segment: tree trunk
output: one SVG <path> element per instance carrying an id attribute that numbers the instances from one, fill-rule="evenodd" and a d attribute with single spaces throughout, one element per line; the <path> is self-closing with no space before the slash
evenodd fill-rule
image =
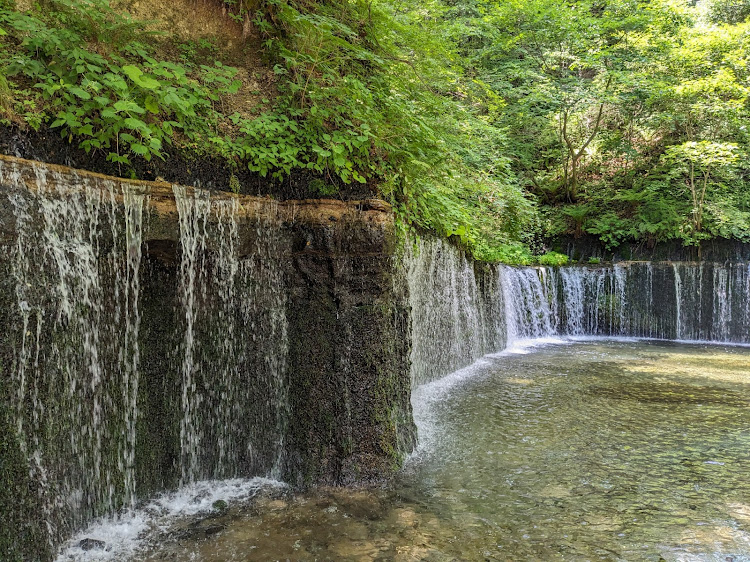
<path id="1" fill-rule="evenodd" d="M 566 189 L 566 196 L 570 202 L 575 202 L 577 197 L 578 185 L 578 171 L 579 163 L 587 148 L 596 136 L 600 128 L 603 114 L 604 105 L 603 101 L 599 106 L 594 126 L 592 131 L 583 144 L 580 149 L 576 150 L 572 140 L 568 132 L 568 126 L 569 120 L 568 109 L 563 110 L 561 124 L 561 134 L 569 153 L 571 164 L 571 172 L 569 177 L 567 173 L 567 161 L 564 170 L 564 177 Z M 605 87 L 605 92 L 607 92 L 612 82 L 612 77 L 610 74 Z"/>

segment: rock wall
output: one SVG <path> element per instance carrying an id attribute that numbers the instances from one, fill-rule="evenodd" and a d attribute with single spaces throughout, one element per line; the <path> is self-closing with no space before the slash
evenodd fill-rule
<path id="1" fill-rule="evenodd" d="M 571 261 L 585 263 L 591 259 L 605 261 L 676 261 L 683 262 L 704 261 L 721 263 L 726 262 L 745 262 L 750 260 L 750 243 L 718 238 L 704 241 L 698 246 L 684 246 L 680 241 L 660 242 L 653 245 L 648 245 L 644 243 L 624 243 L 613 249 L 607 249 L 599 239 L 590 235 L 585 235 L 578 238 L 572 237 L 562 237 L 548 242 L 549 247 L 554 250 L 568 255 Z"/>
<path id="2" fill-rule="evenodd" d="M 161 183 L 130 181 L 0 156 L 0 491 L 0 560 L 49 559 L 60 540 L 95 517 L 132 505 L 158 492 L 200 479 L 270 475 L 298 485 L 355 483 L 379 478 L 395 469 L 416 441 L 410 402 L 408 298 L 396 254 L 393 214 L 383 201 L 285 201 L 204 191 Z"/>

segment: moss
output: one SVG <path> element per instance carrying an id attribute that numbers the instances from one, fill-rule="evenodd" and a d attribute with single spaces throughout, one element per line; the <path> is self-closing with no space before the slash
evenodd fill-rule
<path id="1" fill-rule="evenodd" d="M 293 418 L 290 425 L 295 461 L 289 464 L 289 475 L 297 474 L 300 482 L 351 483 L 383 477 L 399 465 L 405 452 L 414 445 L 414 432 L 409 399 L 409 374 L 408 313 L 395 278 L 394 254 L 399 243 L 392 223 L 374 226 L 345 221 L 333 227 L 305 232 L 289 276 L 290 296 L 288 311 L 290 351 L 289 360 L 290 399 Z M 314 456 L 306 455 L 305 451 L 315 451 Z"/>
<path id="2" fill-rule="evenodd" d="M 11 374 L 14 352 L 12 338 L 17 332 L 11 315 L 15 302 L 14 288 L 9 284 L 12 279 L 0 247 L 0 324 L 3 328 L 0 332 L 0 559 L 4 562 L 47 560 L 51 558 L 51 553 L 46 550 L 47 538 L 42 515 L 39 510 L 36 486 L 30 479 L 28 461 L 22 451 L 14 423 L 14 387 Z"/>
<path id="3" fill-rule="evenodd" d="M 297 287 L 298 295 L 289 305 L 287 312 L 289 331 L 289 404 L 293 415 L 289 428 L 289 442 L 296 453 L 291 460 L 286 473 L 302 485 L 308 485 L 319 479 L 324 465 L 330 470 L 330 444 L 335 442 L 337 412 L 341 409 L 342 390 L 335 376 L 335 352 L 337 325 L 336 306 L 332 295 L 325 286 Z M 321 264 L 319 258 L 311 264 L 317 272 L 328 271 L 327 264 Z"/>
<path id="4" fill-rule="evenodd" d="M 42 559 L 49 557 L 38 553 L 38 546 L 46 545 L 46 538 L 35 524 L 35 506 L 31 494 L 34 487 L 28 476 L 28 464 L 20 449 L 7 407 L 7 402 L 3 396 L 3 405 L 0 414 L 0 507 L 0 521 L 0 560 L 11 562 L 26 560 Z"/>
<path id="5" fill-rule="evenodd" d="M 181 407 L 179 400 L 181 380 L 175 365 L 177 360 L 175 350 L 180 345 L 176 338 L 176 296 L 173 288 L 178 283 L 175 263 L 166 263 L 147 254 L 141 269 L 142 289 L 140 342 L 141 356 L 138 404 L 140 409 L 137 425 L 136 455 L 137 495 L 144 497 L 177 486 L 180 477 L 179 470 L 180 443 L 179 438 Z"/>

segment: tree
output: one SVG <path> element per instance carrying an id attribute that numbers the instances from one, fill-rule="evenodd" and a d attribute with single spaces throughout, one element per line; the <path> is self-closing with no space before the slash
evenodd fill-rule
<path id="1" fill-rule="evenodd" d="M 691 214 L 691 225 L 693 232 L 700 233 L 703 228 L 703 217 L 707 192 L 720 179 L 731 175 L 734 166 L 738 159 L 738 145 L 731 143 L 722 143 L 707 141 L 688 141 L 681 144 L 672 146 L 666 149 L 663 158 L 664 162 L 673 169 L 673 175 L 681 179 L 689 196 L 692 207 Z"/>
<path id="2" fill-rule="evenodd" d="M 715 23 L 721 23 L 736 24 L 741 23 L 747 19 L 750 14 L 750 0 L 711 0 L 707 2 L 707 13 L 710 20 Z"/>
<path id="3" fill-rule="evenodd" d="M 571 114 L 574 106 L 564 106 L 561 111 L 560 124 L 561 134 L 568 152 L 565 162 L 564 173 L 564 182 L 567 197 L 570 202 L 576 202 L 578 195 L 578 181 L 579 165 L 589 146 L 600 130 L 605 105 L 605 101 L 599 101 L 595 116 L 590 120 L 581 119 L 585 127 L 581 146 L 577 148 L 571 130 Z M 612 81 L 612 76 L 608 75 L 603 92 L 606 96 Z"/>

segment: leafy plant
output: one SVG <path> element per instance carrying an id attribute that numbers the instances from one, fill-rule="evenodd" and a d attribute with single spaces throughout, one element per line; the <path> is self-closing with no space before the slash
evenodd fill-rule
<path id="1" fill-rule="evenodd" d="M 79 139 L 79 146 L 87 151 L 105 150 L 110 161 L 128 165 L 133 156 L 149 160 L 153 157 L 163 157 L 164 145 L 173 143 L 176 128 L 194 142 L 210 134 L 210 124 L 217 119 L 212 105 L 222 95 L 236 91 L 240 83 L 232 81 L 237 69 L 221 66 L 200 68 L 199 79 L 190 78 L 185 68 L 174 63 L 154 60 L 145 46 L 132 40 L 135 23 L 111 10 L 103 0 L 89 0 L 81 3 L 65 0 L 53 5 L 58 11 L 49 11 L 45 17 L 64 21 L 67 25 L 63 28 L 53 27 L 37 16 L 11 11 L 0 11 L 0 21 L 19 42 L 18 49 L 7 63 L 6 76 L 24 86 L 23 95 L 45 107 L 43 120 L 70 140 Z M 106 34 L 113 39 L 109 46 L 114 51 L 107 56 L 83 47 L 88 41 L 97 41 Z"/>
<path id="2" fill-rule="evenodd" d="M 212 61 L 223 54 L 213 39 L 173 40 L 167 50 L 146 31 L 147 25 L 111 8 L 106 0 L 46 0 L 25 13 L 0 0 L 0 120 L 37 128 L 47 125 L 86 151 L 100 151 L 127 171 L 137 159 L 166 158 L 175 151 L 216 158 L 276 181 L 296 174 L 308 178 L 310 196 L 332 196 L 351 183 L 389 200 L 403 223 L 458 239 L 476 258 L 513 263 L 533 263 L 547 236 L 597 236 L 609 249 L 631 241 L 651 245 L 670 239 L 690 245 L 715 236 L 750 240 L 750 199 L 746 196 L 748 135 L 750 24 L 744 21 L 744 4 L 713 0 L 697 5 L 656 0 L 645 10 L 634 0 L 558 2 L 554 0 L 492 2 L 433 0 L 422 3 L 308 0 L 234 0 L 226 2 L 229 14 L 261 37 L 264 57 L 276 76 L 273 91 L 260 95 L 252 108 L 232 102 L 247 92 L 237 69 Z"/>
<path id="3" fill-rule="evenodd" d="M 537 257 L 539 264 L 547 266 L 560 266 L 568 264 L 569 259 L 567 255 L 552 251 L 551 251 Z"/>
<path id="4" fill-rule="evenodd" d="M 532 265 L 536 261 L 534 257 L 530 252 L 527 246 L 519 243 L 507 244 L 490 247 L 486 247 L 480 246 L 479 253 L 484 261 L 505 263 L 512 265 Z"/>

